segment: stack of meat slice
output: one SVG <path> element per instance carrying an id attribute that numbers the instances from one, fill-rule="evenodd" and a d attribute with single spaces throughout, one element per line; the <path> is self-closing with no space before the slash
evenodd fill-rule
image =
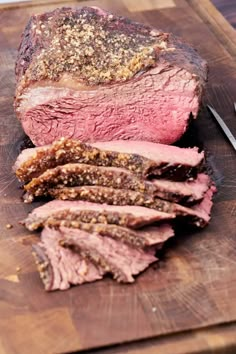
<path id="1" fill-rule="evenodd" d="M 55 199 L 32 211 L 23 223 L 30 230 L 43 229 L 40 243 L 34 247 L 34 255 L 46 290 L 66 289 L 72 284 L 80 284 L 100 279 L 107 273 L 112 274 L 114 278 L 121 282 L 134 282 L 133 277 L 157 260 L 155 253 L 167 239 L 174 235 L 172 224 L 176 219 L 202 228 L 209 223 L 212 204 L 212 198 L 215 188 L 211 180 L 202 170 L 204 153 L 195 148 L 187 149 L 153 143 L 132 141 L 120 141 L 104 142 L 88 145 L 75 140 L 63 138 L 48 146 L 24 150 L 19 156 L 13 168 L 19 180 L 24 182 L 24 202 L 31 202 L 36 198 L 45 197 Z"/>

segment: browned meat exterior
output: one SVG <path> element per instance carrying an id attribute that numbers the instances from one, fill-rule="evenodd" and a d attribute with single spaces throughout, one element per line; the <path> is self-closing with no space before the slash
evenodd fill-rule
<path id="1" fill-rule="evenodd" d="M 146 70 L 155 65 L 157 58 L 156 51 L 165 49 L 168 35 L 157 31 L 154 35 L 150 35 L 151 28 L 131 21 L 122 17 L 113 15 L 98 8 L 92 7 L 86 7 L 74 9 L 65 7 L 51 12 L 31 17 L 25 32 L 28 39 L 23 35 L 19 56 L 21 60 L 16 62 L 16 74 L 18 79 L 24 77 L 24 84 L 45 79 L 58 80 L 65 73 L 70 73 L 86 85 L 92 86 L 100 84 L 107 84 L 111 82 L 124 82 L 142 70 Z M 34 42 L 36 38 L 40 40 L 41 48 Z M 62 38 L 65 48 L 61 47 L 59 42 Z M 66 53 L 68 46 L 73 53 Z M 36 50 L 39 57 L 34 60 Z M 39 25 L 38 31 L 31 31 Z M 83 48 L 83 53 L 78 53 L 77 47 L 80 52 Z M 53 47 L 48 48 L 49 43 Z M 69 61 L 72 55 L 73 61 Z M 40 36 L 37 35 L 40 30 Z"/>
<path id="2" fill-rule="evenodd" d="M 91 223 L 84 223 L 77 220 L 73 220 L 67 216 L 63 220 L 62 213 L 58 213 L 51 216 L 45 221 L 44 225 L 53 228 L 58 228 L 62 226 L 69 228 L 77 228 L 89 232 L 94 232 L 103 236 L 108 236 L 121 241 L 130 245 L 131 246 L 139 247 L 156 246 L 161 244 L 174 235 L 173 228 L 168 224 L 163 224 L 156 226 L 147 226 L 138 230 L 133 230 L 129 228 L 120 226 L 119 225 L 98 223 L 97 224 Z"/>
<path id="3" fill-rule="evenodd" d="M 54 188 L 49 190 L 48 193 L 52 198 L 63 200 L 81 200 L 103 204 L 104 203 L 112 205 L 136 205 L 150 207 L 154 209 L 158 209 L 158 201 L 159 203 L 159 208 L 161 211 L 165 208 L 165 204 L 170 205 L 166 201 L 156 198 L 156 204 L 155 202 L 155 198 L 151 195 L 147 193 L 137 192 L 131 190 L 125 189 L 117 189 L 109 187 L 97 186 L 70 187 Z"/>
<path id="4" fill-rule="evenodd" d="M 197 180 L 189 182 L 176 182 L 165 180 L 156 180 L 152 182 L 143 181 L 143 182 L 137 180 L 135 176 L 130 175 L 131 178 L 127 179 L 127 172 L 122 171 L 122 176 L 120 173 L 116 168 L 110 179 L 108 184 L 117 187 L 117 180 L 122 181 L 119 184 L 119 188 L 115 189 L 110 187 L 92 186 L 80 186 L 53 188 L 48 190 L 47 194 L 56 199 L 67 200 L 81 200 L 118 205 L 128 204 L 141 205 L 153 205 L 153 199 L 157 197 L 169 201 L 176 201 L 182 204 L 193 204 L 201 200 L 211 184 L 210 178 L 204 174 L 199 174 Z M 121 177 L 125 175 L 125 179 Z M 115 178 L 115 184 L 113 181 Z"/>
<path id="5" fill-rule="evenodd" d="M 59 242 L 63 237 L 59 231 L 46 228 L 42 231 L 41 238 L 41 242 L 33 246 L 33 253 L 41 279 L 42 279 L 46 291 L 61 290 L 66 290 L 72 285 L 76 285 L 95 281 L 101 279 L 104 274 L 104 270 L 99 265 L 95 265 L 87 259 L 82 257 L 78 252 L 74 252 L 68 248 L 62 247 Z"/>
<path id="6" fill-rule="evenodd" d="M 44 224 L 49 217 L 57 215 L 57 217 L 63 220 L 76 221 L 88 223 L 105 223 L 112 224 L 134 228 L 139 228 L 145 225 L 149 225 L 158 221 L 167 220 L 172 220 L 175 216 L 174 212 L 172 214 L 138 206 L 118 206 L 101 204 L 79 201 L 66 201 L 54 200 L 47 203 L 40 207 L 34 209 L 22 223 L 31 231 L 32 231 L 44 226 Z"/>
<path id="7" fill-rule="evenodd" d="M 210 177 L 206 174 L 202 173 L 199 173 L 195 180 L 189 181 L 178 182 L 172 181 L 165 179 L 156 179 L 151 181 L 155 185 L 154 189 L 155 189 L 154 195 L 163 199 L 179 203 L 184 205 L 193 204 L 202 200 L 205 194 L 212 184 Z"/>
<path id="8" fill-rule="evenodd" d="M 97 143 L 97 147 L 84 144 L 79 141 L 62 138 L 51 145 L 41 148 L 35 148 L 23 150 L 19 156 L 15 164 L 14 169 L 19 180 L 26 182 L 30 181 L 32 178 L 37 177 L 49 169 L 69 163 L 82 163 L 100 166 L 107 166 L 123 168 L 127 169 L 135 173 L 146 177 L 150 175 L 158 177 L 167 178 L 175 180 L 185 180 L 191 177 L 195 177 L 204 158 L 204 152 L 199 153 L 195 148 L 191 149 L 187 149 L 145 142 L 118 141 Z"/>
<path id="9" fill-rule="evenodd" d="M 206 62 L 202 60 L 195 50 L 185 43 L 171 35 L 146 25 L 140 24 L 120 16 L 116 16 L 98 8 L 86 7 L 82 8 L 62 8 L 40 15 L 32 16 L 23 34 L 16 64 L 17 89 L 15 103 L 16 113 L 21 122 L 26 133 L 37 146 L 48 144 L 62 136 L 72 137 L 85 141 L 107 141 L 115 139 L 149 141 L 170 144 L 179 139 L 187 129 L 190 113 L 193 117 L 197 115 L 207 74 Z"/>
<path id="10" fill-rule="evenodd" d="M 58 166 L 53 169 L 48 170 L 38 177 L 32 179 L 24 188 L 27 193 L 25 196 L 25 202 L 29 202 L 33 201 L 34 197 L 45 196 L 51 193 L 48 191 L 54 187 L 69 186 L 76 186 L 91 185 L 112 187 L 117 188 L 121 188 L 121 186 L 126 189 L 141 191 L 146 191 L 153 193 L 154 189 L 154 185 L 148 183 L 123 169 L 108 167 L 104 167 L 73 163 L 75 164 L 67 164 L 62 166 Z"/>
<path id="11" fill-rule="evenodd" d="M 160 199 L 151 197 L 142 193 L 125 190 L 116 190 L 111 188 L 97 187 L 90 188 L 92 187 L 74 188 L 77 197 L 81 195 L 83 200 L 88 203 L 89 206 L 95 207 L 95 209 L 87 211 L 80 208 L 79 213 L 77 210 L 71 214 L 71 210 L 66 210 L 64 214 L 59 214 L 59 217 L 63 219 L 68 218 L 74 221 L 90 222 L 91 218 L 98 223 L 101 217 L 105 217 L 105 222 L 121 225 L 129 226 L 134 222 L 135 226 L 137 221 L 133 220 L 133 216 L 129 215 L 129 208 L 134 207 L 140 207 L 145 210 L 148 209 L 160 213 L 157 220 L 168 219 L 168 214 L 170 219 L 178 217 L 184 217 L 192 223 L 199 227 L 203 227 L 210 221 L 210 212 L 211 208 L 207 211 L 203 208 L 191 208 L 187 207 Z M 42 226 L 44 222 L 40 223 L 40 218 L 38 218 L 37 210 L 36 208 L 36 213 L 31 213 L 25 222 L 27 228 L 32 229 Z M 121 207 L 127 216 L 123 217 L 116 213 L 117 209 L 120 213 L 122 211 Z M 106 213 L 102 213 L 96 209 L 99 204 L 102 210 L 106 209 Z M 66 193 L 66 188 L 64 188 L 63 199 L 65 199 Z M 49 210 L 49 215 L 54 212 Z M 204 198 L 208 198 L 207 193 Z M 107 205 L 99 203 L 104 203 L 106 201 Z M 78 201 L 74 201 L 74 203 L 79 203 Z M 35 221 L 34 215 L 37 217 Z M 44 215 L 42 220 L 45 220 Z M 112 205 L 115 203 L 119 205 Z M 48 211 L 47 207 L 44 208 Z"/>
<path id="12" fill-rule="evenodd" d="M 61 227 L 59 230 L 63 236 L 61 243 L 64 246 L 69 247 L 78 252 L 85 258 L 89 259 L 97 266 L 101 267 L 105 273 L 111 273 L 118 282 L 130 283 L 134 281 L 133 275 L 137 275 L 145 269 L 152 263 L 157 261 L 157 258 L 153 255 L 151 251 L 144 251 L 140 249 L 130 247 L 127 245 L 111 238 L 94 233 L 90 233 L 77 229 Z M 50 229 L 46 230 L 50 233 Z"/>
<path id="13" fill-rule="evenodd" d="M 145 193 L 126 190 L 95 186 L 86 186 L 82 187 L 78 187 L 70 188 L 66 187 L 59 189 L 51 190 L 50 195 L 57 199 L 68 200 L 82 200 L 90 202 L 100 203 L 104 203 L 112 205 L 133 205 L 142 206 L 153 209 L 158 210 L 162 212 L 173 214 L 174 213 L 178 216 L 184 216 L 189 217 L 191 221 L 199 226 L 204 226 L 207 222 L 208 224 L 209 216 L 204 210 L 197 210 L 182 206 L 178 204 L 170 202 L 157 198 L 155 198 Z"/>
<path id="14" fill-rule="evenodd" d="M 28 184 L 24 186 L 24 190 L 27 192 L 24 198 L 25 202 L 32 202 L 35 197 L 51 195 L 53 195 L 53 191 L 50 192 L 54 187 L 59 188 L 66 186 L 81 186 L 86 185 L 91 186 L 95 185 L 96 186 L 110 187 L 118 189 L 122 188 L 124 189 L 147 193 L 151 196 L 159 196 L 164 199 L 174 199 L 176 193 L 172 192 L 169 187 L 169 183 L 157 182 L 152 183 L 139 178 L 133 174 L 123 169 L 108 167 L 104 167 L 81 164 L 76 164 L 75 163 L 56 167 L 48 170 L 38 177 L 33 178 Z M 208 183 L 203 189 L 203 190 L 208 189 Z M 179 185 L 179 190 L 181 190 L 181 185 Z"/>

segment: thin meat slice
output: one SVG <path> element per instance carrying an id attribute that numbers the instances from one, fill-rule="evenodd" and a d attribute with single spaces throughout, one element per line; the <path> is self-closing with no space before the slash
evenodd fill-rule
<path id="1" fill-rule="evenodd" d="M 65 200 L 81 200 L 98 203 L 104 204 L 105 203 L 111 205 L 132 205 L 143 206 L 162 211 L 169 212 L 173 211 L 173 203 L 155 197 L 146 193 L 138 192 L 126 189 L 117 189 L 108 187 L 98 186 L 84 186 L 80 187 L 70 187 L 54 188 L 49 190 L 48 193 L 51 197 L 58 199 Z"/>
<path id="2" fill-rule="evenodd" d="M 118 206 L 78 201 L 65 201 L 55 200 L 44 204 L 44 205 L 33 210 L 22 223 L 26 226 L 26 228 L 32 231 L 44 226 L 44 224 L 49 217 L 57 215 L 62 219 L 71 220 L 75 220 L 88 223 L 103 223 L 114 224 L 134 228 L 139 228 L 145 225 L 149 225 L 158 221 L 175 219 L 175 213 L 167 213 L 139 206 Z"/>
<path id="3" fill-rule="evenodd" d="M 63 219 L 59 213 L 51 216 L 45 221 L 44 226 L 55 228 L 62 226 L 69 228 L 75 228 L 83 230 L 89 232 L 94 232 L 103 236 L 108 236 L 121 241 L 128 244 L 132 246 L 139 247 L 155 246 L 160 245 L 168 239 L 174 236 L 174 231 L 170 224 L 164 224 L 156 226 L 147 226 L 138 230 L 133 230 L 129 228 L 111 224 L 107 224 L 99 223 L 95 224 L 91 223 L 85 223 L 78 220 L 72 220 L 68 218 Z"/>
<path id="4" fill-rule="evenodd" d="M 62 227 L 59 230 L 63 236 L 61 243 L 64 247 L 69 247 L 78 252 L 84 257 L 92 261 L 96 266 L 99 265 L 105 272 L 113 274 L 114 279 L 120 282 L 130 283 L 134 282 L 133 275 L 137 275 L 145 269 L 152 263 L 157 261 L 157 258 L 150 252 L 130 247 L 123 243 L 108 237 L 100 235 L 96 233 L 89 233 L 82 230 Z"/>
<path id="5" fill-rule="evenodd" d="M 98 187 L 83 187 L 82 191 L 78 186 L 76 196 L 78 197 L 79 193 L 84 201 L 71 201 L 71 203 L 88 203 L 90 211 L 86 208 L 80 207 L 79 210 L 66 210 L 66 204 L 62 213 L 60 213 L 60 217 L 75 221 L 88 222 L 93 219 L 97 224 L 102 220 L 107 223 L 116 224 L 123 226 L 140 227 L 139 220 L 131 214 L 133 210 L 128 208 L 140 208 L 145 210 L 146 214 L 148 214 L 147 210 L 158 213 L 155 221 L 172 219 L 178 217 L 185 217 L 187 221 L 199 227 L 203 227 L 209 222 L 209 214 L 204 209 L 198 208 L 191 208 L 157 198 L 154 198 L 139 192 L 134 192 L 126 190 L 116 190 L 112 188 Z M 41 218 L 34 212 L 29 215 L 25 222 L 27 228 L 32 230 L 42 226 L 42 225 L 47 218 L 53 212 L 49 210 L 49 215 L 41 221 Z M 146 221 L 141 218 L 140 222 L 146 224 L 153 222 L 149 219 Z M 65 199 L 66 193 L 64 188 L 63 198 Z M 97 204 L 102 203 L 106 200 L 107 204 Z M 76 191 L 75 187 L 72 195 Z M 70 201 L 63 201 L 60 203 L 66 202 Z M 112 205 L 115 203 L 119 205 Z"/>
<path id="6" fill-rule="evenodd" d="M 144 191 L 153 194 L 156 188 L 152 183 L 146 182 L 124 169 L 109 167 L 101 167 L 85 164 L 70 163 L 65 165 L 56 167 L 48 170 L 38 177 L 32 179 L 24 188 L 27 193 L 24 198 L 25 202 L 29 202 L 33 201 L 34 197 L 43 196 L 48 196 L 50 188 L 64 186 L 75 186 L 92 185 L 127 189 L 139 191 Z"/>
<path id="7" fill-rule="evenodd" d="M 81 200 L 98 203 L 105 203 L 111 205 L 135 205 L 153 209 L 163 212 L 172 214 L 174 213 L 176 217 L 185 217 L 192 223 L 200 227 L 205 226 L 209 220 L 209 213 L 205 212 L 205 210 L 201 208 L 193 208 L 184 206 L 151 196 L 145 193 L 127 190 L 96 186 L 86 186 L 82 187 L 77 187 L 71 188 L 65 187 L 60 189 L 52 190 L 50 193 L 51 196 L 64 200 Z"/>
<path id="8" fill-rule="evenodd" d="M 33 178 L 24 188 L 27 193 L 24 198 L 25 202 L 32 202 L 35 197 L 50 195 L 49 189 L 56 187 L 69 186 L 81 186 L 85 185 L 110 187 L 120 189 L 127 189 L 135 191 L 148 193 L 148 194 L 168 200 L 180 200 L 195 201 L 201 199 L 208 188 L 210 181 L 209 177 L 201 173 L 196 181 L 188 182 L 176 182 L 164 180 L 155 180 L 152 182 L 141 179 L 129 171 L 120 168 L 96 166 L 85 164 L 70 163 L 65 165 L 56 167 L 48 170 L 38 177 Z"/>
<path id="9" fill-rule="evenodd" d="M 203 199 L 206 192 L 209 188 L 212 183 L 211 179 L 208 175 L 203 173 L 199 173 L 194 181 L 189 181 L 177 182 L 164 179 L 155 179 L 151 181 L 155 185 L 154 190 L 155 190 L 154 194 L 159 197 L 170 201 L 177 202 L 184 205 L 193 204 Z"/>
<path id="10" fill-rule="evenodd" d="M 104 271 L 100 266 L 95 264 L 84 258 L 77 252 L 73 252 L 71 249 L 62 247 L 60 244 L 60 240 L 62 240 L 62 236 L 60 232 L 56 230 L 46 228 L 42 231 L 41 238 L 41 242 L 33 246 L 33 255 L 35 259 L 39 273 L 44 285 L 46 291 L 59 290 L 63 290 L 67 289 L 72 285 L 81 284 L 101 279 L 103 277 Z"/>
<path id="11" fill-rule="evenodd" d="M 85 173 L 86 169 L 83 170 L 79 177 L 81 184 L 81 179 L 92 184 L 96 181 L 97 186 L 69 187 L 52 188 L 46 192 L 53 198 L 65 200 L 75 200 L 77 199 L 110 204 L 116 204 L 120 205 L 124 204 L 127 199 L 127 196 L 134 201 L 136 205 L 141 205 L 138 196 L 140 196 L 143 201 L 144 196 L 139 193 L 135 193 L 131 191 L 145 192 L 146 202 L 149 203 L 150 198 L 157 197 L 170 201 L 179 202 L 182 204 L 192 204 L 202 199 L 205 193 L 208 189 L 211 183 L 210 177 L 205 174 L 199 174 L 196 180 L 185 182 L 176 182 L 165 180 L 142 181 L 131 173 L 122 169 L 117 169 L 88 166 L 87 175 L 84 179 L 82 174 Z M 107 187 L 103 188 L 97 185 L 103 185 L 110 186 L 117 189 L 115 190 Z M 104 178 L 107 174 L 107 181 L 100 177 L 102 172 Z M 74 182 L 72 178 L 68 184 L 73 184 Z M 127 192 L 123 190 L 127 188 Z M 108 201 L 112 198 L 112 202 Z M 88 175 L 92 173 L 91 177 Z M 29 198 L 28 194 L 26 198 Z"/>
<path id="12" fill-rule="evenodd" d="M 193 206 L 193 210 L 198 213 L 204 213 L 205 215 L 209 215 L 208 216 L 207 224 L 210 220 L 210 215 L 213 204 L 212 198 L 217 191 L 217 189 L 214 184 L 208 190 L 205 195 L 203 199 L 200 203 Z"/>
<path id="13" fill-rule="evenodd" d="M 116 152 L 120 154 L 128 154 L 142 156 L 149 160 L 153 160 L 158 166 L 152 165 L 149 169 L 148 174 L 155 175 L 165 177 L 165 173 L 171 180 L 170 176 L 174 177 L 174 180 L 178 180 L 177 179 L 176 175 L 179 175 L 180 179 L 183 180 L 187 179 L 188 175 L 188 169 L 191 175 L 190 169 L 199 166 L 202 162 L 204 158 L 204 152 L 199 153 L 197 147 L 193 148 L 183 148 L 162 144 L 153 143 L 149 141 L 117 140 L 112 141 L 91 143 L 91 146 L 98 148 L 104 151 L 111 151 Z M 180 177 L 183 172 L 187 175 Z M 161 166 L 161 172 L 159 170 Z"/>
<path id="14" fill-rule="evenodd" d="M 191 177 L 195 177 L 204 158 L 204 152 L 199 153 L 197 148 L 182 148 L 147 142 L 131 141 L 124 141 L 104 142 L 91 146 L 76 140 L 62 138 L 50 145 L 44 147 L 28 149 L 24 150 L 19 156 L 15 164 L 14 169 L 19 180 L 26 182 L 48 170 L 57 166 L 69 163 L 83 163 L 101 166 L 108 166 L 124 168 L 146 177 L 150 175 L 158 177 L 167 178 L 175 180 L 185 180 Z"/>
<path id="15" fill-rule="evenodd" d="M 196 204 L 190 208 L 183 207 L 186 209 L 189 209 L 184 211 L 182 205 L 180 210 L 178 210 L 179 206 L 180 205 L 176 204 L 176 213 L 180 216 L 185 217 L 193 224 L 198 227 L 205 227 L 209 222 L 211 218 L 211 211 L 213 204 L 212 199 L 214 194 L 217 190 L 215 186 L 216 185 L 212 185 L 205 194 L 203 199 L 197 204 Z"/>

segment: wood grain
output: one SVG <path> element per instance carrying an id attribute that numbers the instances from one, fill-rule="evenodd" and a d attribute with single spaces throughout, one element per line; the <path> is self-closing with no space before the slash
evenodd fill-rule
<path id="1" fill-rule="evenodd" d="M 207 22 L 209 27 L 216 35 L 219 40 L 232 56 L 236 56 L 236 49 L 235 45 L 236 41 L 235 31 L 229 23 L 225 20 L 224 16 L 219 13 L 210 0 L 204 0 L 202 3 L 197 0 L 188 0 L 188 2 L 200 16 L 205 22 Z"/>
<path id="2" fill-rule="evenodd" d="M 191 142 L 198 141 L 203 144 L 207 152 L 210 169 L 219 187 L 213 210 L 212 222 L 204 231 L 194 232 L 183 230 L 178 237 L 170 242 L 163 253 L 159 265 L 151 268 L 139 277 L 134 285 L 119 285 L 109 279 L 95 283 L 73 288 L 66 292 L 45 293 L 30 253 L 30 245 L 38 236 L 32 236 L 18 223 L 35 205 L 25 205 L 20 199 L 22 192 L 11 170 L 12 165 L 20 149 L 24 136 L 21 128 L 15 117 L 12 105 L 15 85 L 14 74 L 14 64 L 21 33 L 30 15 L 55 8 L 57 4 L 48 4 L 0 10 L 1 28 L 0 47 L 0 193 L 0 353 L 57 353 L 96 348 L 128 342 L 146 339 L 144 347 L 127 347 L 130 353 L 156 353 L 156 344 L 162 353 L 194 353 L 236 349 L 236 344 L 232 335 L 230 324 L 236 321 L 236 182 L 235 152 L 225 139 L 216 123 L 203 108 L 197 122 L 188 133 L 188 138 Z M 116 1 L 102 0 L 81 2 L 78 4 L 93 4 L 153 25 L 166 31 L 172 31 L 181 36 L 196 47 L 202 56 L 207 59 L 210 67 L 209 81 L 206 88 L 205 101 L 213 105 L 225 120 L 236 136 L 236 120 L 233 110 L 233 102 L 236 96 L 236 68 L 235 57 L 236 45 L 234 39 L 230 44 L 222 41 L 221 36 L 231 36 L 230 31 L 225 31 L 223 19 L 214 10 L 212 23 L 218 23 L 215 31 L 210 22 L 211 13 L 208 0 L 204 0 L 200 2 L 180 0 L 175 0 L 173 7 L 163 0 L 148 1 L 145 8 L 136 7 L 136 2 L 130 0 Z M 199 4 L 209 11 L 206 18 Z M 14 227 L 8 230 L 4 225 L 11 223 Z M 78 5 L 74 2 L 65 2 L 65 5 Z M 148 338 L 158 338 L 153 341 L 147 342 Z M 116 348 L 118 354 L 123 348 Z M 178 344 L 178 351 L 173 349 Z M 150 9 L 152 2 L 155 6 Z"/>
<path id="3" fill-rule="evenodd" d="M 204 329 L 177 334 L 164 336 L 157 339 L 146 340 L 123 345 L 117 345 L 107 349 L 103 348 L 95 351 L 88 351 L 87 354 L 93 354 L 91 353 L 102 354 L 158 354 L 201 354 L 205 353 L 222 354 L 235 354 L 235 342 L 236 324 L 229 324 L 229 325 L 213 327 Z"/>
<path id="4" fill-rule="evenodd" d="M 236 7 L 235 0 L 213 0 L 212 2 L 223 15 L 231 25 L 235 28 L 236 28 Z"/>

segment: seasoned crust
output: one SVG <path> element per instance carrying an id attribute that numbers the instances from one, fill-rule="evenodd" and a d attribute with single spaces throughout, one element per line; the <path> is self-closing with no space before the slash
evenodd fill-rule
<path id="1" fill-rule="evenodd" d="M 40 243 L 32 246 L 32 254 L 34 257 L 39 273 L 41 279 L 44 284 L 45 288 L 46 291 L 50 291 L 52 289 L 54 277 L 53 270 L 52 266 L 48 257 L 47 254 L 46 250 L 43 244 L 44 243 Z"/>
<path id="2" fill-rule="evenodd" d="M 188 164 L 181 164 L 178 162 L 161 161 L 157 162 L 138 154 L 104 150 L 88 145 L 76 140 L 62 138 L 54 142 L 51 146 L 48 146 L 33 150 L 33 153 L 30 152 L 24 157 L 22 153 L 17 160 L 13 168 L 19 180 L 23 182 L 27 182 L 34 178 L 39 176 L 46 171 L 61 165 L 72 163 L 79 163 L 107 167 L 114 167 L 123 168 L 133 172 L 140 177 L 160 177 L 179 181 L 196 177 L 202 163 L 203 155 L 200 162 L 195 165 L 191 166 Z"/>
<path id="3" fill-rule="evenodd" d="M 121 16 L 117 16 L 97 8 L 89 7 L 81 8 L 63 8 L 42 14 L 32 16 L 23 34 L 16 64 L 16 75 L 18 82 L 17 95 L 21 93 L 24 88 L 33 82 L 47 80 L 58 81 L 64 74 L 73 76 L 73 79 L 85 85 L 91 86 L 110 83 L 123 82 L 157 65 L 160 60 L 165 61 L 168 66 L 176 66 L 184 69 L 198 78 L 205 80 L 207 75 L 206 62 L 200 58 L 196 51 L 185 43 L 171 35 L 142 24 L 133 21 Z"/>
<path id="4" fill-rule="evenodd" d="M 75 9 L 69 8 L 56 9 L 55 11 L 32 17 L 25 30 L 19 52 L 16 69 L 16 74 L 18 78 L 29 70 L 26 76 L 32 81 L 47 79 L 58 80 L 63 72 L 72 73 L 79 80 L 91 85 L 116 81 L 125 81 L 141 70 L 154 66 L 157 60 L 157 51 L 167 47 L 168 35 L 158 31 L 152 31 L 151 27 L 142 25 L 120 16 L 116 16 L 96 8 L 88 7 Z"/>

